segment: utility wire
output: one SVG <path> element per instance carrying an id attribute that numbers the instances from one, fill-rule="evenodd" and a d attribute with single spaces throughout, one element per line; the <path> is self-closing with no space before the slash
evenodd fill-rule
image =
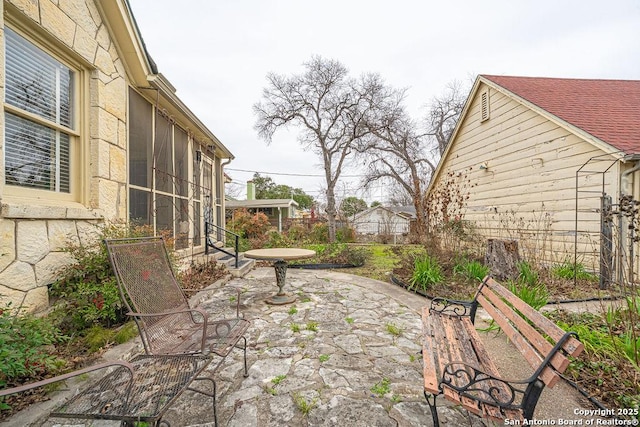
<path id="1" fill-rule="evenodd" d="M 231 171 L 242 172 L 254 173 L 270 175 L 290 176 L 305 177 L 325 177 L 325 175 L 321 174 L 284 173 L 271 172 L 250 170 L 242 169 L 238 169 L 225 167 L 225 170 Z M 341 175 L 341 177 L 348 178 L 362 177 L 366 175 L 361 174 L 359 175 Z"/>

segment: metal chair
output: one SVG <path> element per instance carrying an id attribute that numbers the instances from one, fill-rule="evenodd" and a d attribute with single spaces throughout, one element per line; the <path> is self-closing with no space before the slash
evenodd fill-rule
<path id="1" fill-rule="evenodd" d="M 122 298 L 129 312 L 127 314 L 133 317 L 138 327 L 145 350 L 147 354 L 205 354 L 214 353 L 224 358 L 243 339 L 245 375 L 247 371 L 246 360 L 246 339 L 244 335 L 250 324 L 248 320 L 242 319 L 239 312 L 240 290 L 236 302 L 236 317 L 228 319 L 213 319 L 208 312 L 201 308 L 190 308 L 186 297 L 175 277 L 163 237 L 146 237 L 142 238 L 110 239 L 105 240 L 110 261 L 115 274 Z"/>
<path id="2" fill-rule="evenodd" d="M 162 419 L 168 409 L 185 390 L 193 391 L 213 398 L 214 418 L 217 426 L 217 417 L 215 405 L 215 384 L 211 378 L 198 376 L 210 362 L 210 358 L 202 355 L 190 356 L 162 356 L 138 355 L 130 362 L 119 361 L 107 362 L 22 386 L 0 390 L 0 397 L 24 392 L 99 370 L 109 370 L 103 377 L 75 392 L 71 397 L 48 414 L 47 418 L 58 418 L 114 420 L 120 421 L 122 426 L 134 426 L 141 421 L 154 426 L 170 426 L 169 422 Z M 201 380 L 211 381 L 213 387 L 211 392 L 193 388 L 190 383 Z"/>

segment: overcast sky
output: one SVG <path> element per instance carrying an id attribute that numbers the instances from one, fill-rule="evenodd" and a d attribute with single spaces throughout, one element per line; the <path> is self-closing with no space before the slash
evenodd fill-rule
<path id="1" fill-rule="evenodd" d="M 303 73 L 303 63 L 315 55 L 337 60 L 346 66 L 354 78 L 367 72 L 379 73 L 391 86 L 408 89 L 407 106 L 416 120 L 425 114 L 425 105 L 434 97 L 442 94 L 448 83 L 458 80 L 470 87 L 477 74 L 580 78 L 640 79 L 640 0 L 446 0 L 321 0 L 129 0 L 144 41 L 159 70 L 177 88 L 177 94 L 234 155 L 235 159 L 225 170 L 242 187 L 255 171 L 271 176 L 276 183 L 300 188 L 316 198 L 324 185 L 320 160 L 314 154 L 304 151 L 297 141 L 295 131 L 276 133 L 270 146 L 256 136 L 252 106 L 259 101 L 269 72 L 289 75 Z M 383 187 L 365 194 L 352 183 L 345 183 L 344 196 L 356 195 L 370 202 L 385 198 Z"/>

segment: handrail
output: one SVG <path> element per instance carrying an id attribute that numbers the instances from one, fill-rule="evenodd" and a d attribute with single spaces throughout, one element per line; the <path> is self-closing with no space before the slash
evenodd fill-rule
<path id="1" fill-rule="evenodd" d="M 235 261 L 235 268 L 238 268 L 239 260 L 238 256 L 239 246 L 239 242 L 240 236 L 237 234 L 215 224 L 205 221 L 205 254 L 209 255 L 209 247 L 226 254 L 234 257 Z M 224 249 L 214 245 L 212 241 L 210 240 L 211 228 L 214 228 L 218 230 L 218 233 L 222 232 L 225 233 L 225 240 L 226 238 L 226 234 L 233 236 L 234 240 L 234 254 Z"/>

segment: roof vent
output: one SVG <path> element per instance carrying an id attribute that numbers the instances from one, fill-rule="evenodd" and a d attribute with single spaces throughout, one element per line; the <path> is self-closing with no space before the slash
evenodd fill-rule
<path id="1" fill-rule="evenodd" d="M 488 89 L 481 93 L 481 122 L 483 122 L 489 119 L 490 116 L 489 91 Z"/>

